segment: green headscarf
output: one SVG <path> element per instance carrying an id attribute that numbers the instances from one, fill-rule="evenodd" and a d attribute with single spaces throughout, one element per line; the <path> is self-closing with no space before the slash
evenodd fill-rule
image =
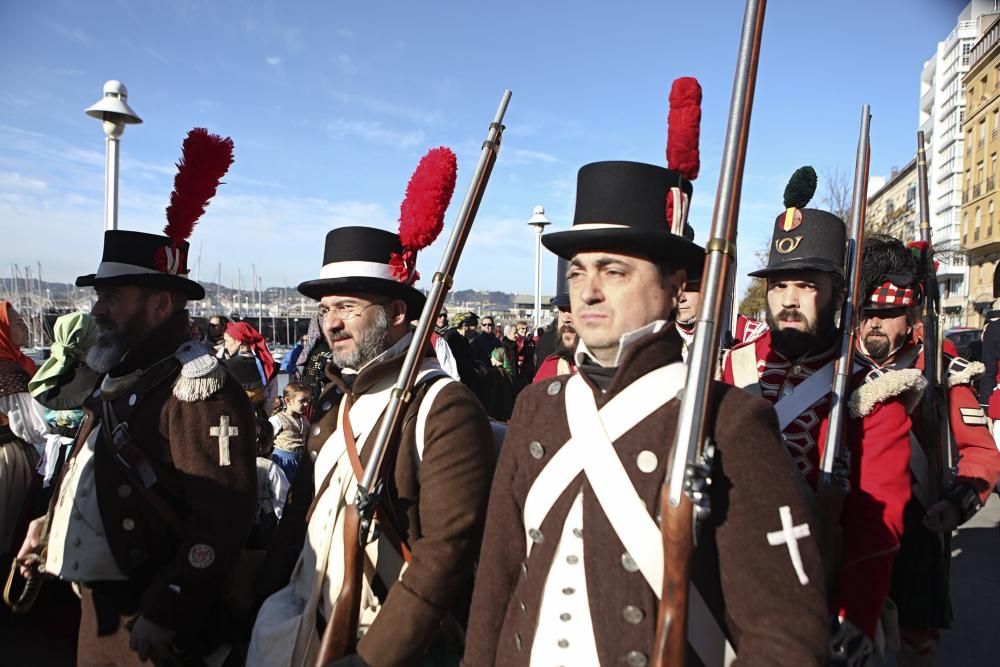
<path id="1" fill-rule="evenodd" d="M 96 342 L 98 330 L 95 320 L 88 314 L 81 312 L 76 312 L 59 317 L 56 321 L 53 330 L 55 340 L 51 347 L 51 355 L 45 362 L 29 382 L 29 392 L 45 406 L 55 409 L 76 408 L 93 388 L 98 376 L 81 362 L 86 350 Z M 57 387 L 61 388 L 51 400 L 42 400 L 42 396 Z"/>

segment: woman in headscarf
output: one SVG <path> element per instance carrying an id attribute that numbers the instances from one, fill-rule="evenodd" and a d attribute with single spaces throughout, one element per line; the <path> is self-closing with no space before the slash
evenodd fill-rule
<path id="1" fill-rule="evenodd" d="M 269 417 L 275 406 L 275 401 L 278 395 L 277 367 L 264 339 L 259 332 L 246 322 L 230 322 L 227 326 L 223 335 L 224 341 L 223 359 L 233 360 L 230 364 L 239 363 L 240 358 L 244 359 L 253 358 L 255 362 L 264 387 L 265 399 L 265 412 Z"/>
<path id="2" fill-rule="evenodd" d="M 59 317 L 55 322 L 53 329 L 54 339 L 49 356 L 28 384 L 30 393 L 45 409 L 45 420 L 53 437 L 48 441 L 41 470 L 46 488 L 59 472 L 84 416 L 82 408 L 83 401 L 92 393 L 99 376 L 85 364 L 86 351 L 96 342 L 98 327 L 93 317 L 83 312 L 75 312 Z"/>
<path id="3" fill-rule="evenodd" d="M 0 560 L 5 565 L 8 557 L 20 542 L 21 533 L 26 526 L 26 506 L 33 488 L 39 480 L 36 470 L 46 445 L 48 431 L 41 406 L 34 402 L 28 390 L 28 384 L 36 369 L 35 363 L 20 350 L 28 341 L 28 329 L 24 320 L 9 302 L 0 300 Z"/>

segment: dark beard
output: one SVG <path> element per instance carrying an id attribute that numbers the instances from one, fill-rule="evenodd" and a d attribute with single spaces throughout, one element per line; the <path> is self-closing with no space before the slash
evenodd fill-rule
<path id="1" fill-rule="evenodd" d="M 562 327 L 556 333 L 556 344 L 553 352 L 560 357 L 568 360 L 572 360 L 574 355 L 576 346 L 579 342 L 579 337 L 574 329 L 570 327 Z M 566 346 L 563 341 L 562 334 L 565 332 L 572 332 L 574 335 L 574 341 L 571 347 Z"/>
<path id="2" fill-rule="evenodd" d="M 775 317 L 769 309 L 766 314 L 766 320 L 771 332 L 771 337 L 774 349 L 786 357 L 792 359 L 797 359 L 809 353 L 822 351 L 832 343 L 834 335 L 834 315 L 838 304 L 832 298 L 818 311 L 817 320 L 813 326 L 806 330 L 790 329 L 780 329 L 778 325 L 782 315 L 786 315 L 787 311 L 780 311 Z"/>
<path id="3" fill-rule="evenodd" d="M 890 342 L 887 336 L 875 336 L 869 335 L 864 340 L 864 347 L 870 358 L 878 363 L 882 363 L 889 357 L 890 351 Z"/>
<path id="4" fill-rule="evenodd" d="M 387 315 L 384 306 L 375 306 L 376 316 L 370 327 L 365 330 L 358 336 L 354 337 L 355 345 L 353 352 L 345 354 L 331 352 L 332 362 L 340 368 L 359 369 L 390 347 Z M 351 336 L 342 336 L 347 332 L 340 331 L 331 341 L 328 336 L 327 340 L 332 350 L 334 341 Z"/>
<path id="5" fill-rule="evenodd" d="M 87 351 L 86 364 L 97 373 L 106 373 L 119 364 L 126 353 L 142 340 L 147 328 L 143 309 L 144 303 L 135 314 L 120 327 L 104 332 L 99 332 L 96 343 Z M 96 321 L 99 326 L 110 322 L 106 317 L 96 316 Z"/>

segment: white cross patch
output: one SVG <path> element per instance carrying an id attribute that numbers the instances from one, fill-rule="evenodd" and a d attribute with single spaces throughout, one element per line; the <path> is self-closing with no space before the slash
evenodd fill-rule
<path id="1" fill-rule="evenodd" d="M 220 417 L 219 426 L 214 426 L 210 427 L 210 437 L 219 437 L 219 466 L 227 466 L 231 464 L 230 456 L 229 441 L 230 437 L 238 435 L 238 427 L 230 426 L 230 418 L 226 414 Z"/>
<path id="2" fill-rule="evenodd" d="M 767 533 L 768 543 L 772 546 L 786 544 L 792 563 L 801 585 L 806 585 L 810 582 L 805 572 L 797 541 L 810 535 L 810 530 L 808 524 L 802 524 L 795 527 L 789 506 L 780 506 L 779 513 L 783 530 Z"/>

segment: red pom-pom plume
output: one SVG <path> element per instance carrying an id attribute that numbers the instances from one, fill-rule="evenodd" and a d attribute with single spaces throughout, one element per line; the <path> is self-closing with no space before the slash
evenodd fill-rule
<path id="1" fill-rule="evenodd" d="M 178 171 L 175 177 L 170 203 L 166 210 L 167 224 L 163 231 L 177 246 L 191 235 L 194 225 L 203 214 L 210 199 L 215 195 L 222 178 L 233 162 L 234 143 L 231 139 L 212 134 L 203 128 L 195 128 L 188 133 L 183 143 L 181 160 L 177 163 Z"/>
<path id="2" fill-rule="evenodd" d="M 695 77 L 682 77 L 674 80 L 669 97 L 670 107 L 668 117 L 668 135 L 666 153 L 668 168 L 681 174 L 685 179 L 694 181 L 697 177 L 700 167 L 699 145 L 701 112 L 702 88 Z"/>
<path id="3" fill-rule="evenodd" d="M 445 147 L 439 147 L 430 150 L 420 161 L 409 181 L 405 198 L 400 208 L 399 234 L 404 251 L 401 255 L 394 253 L 390 261 L 394 276 L 402 282 L 413 284 L 419 276 L 415 270 L 416 252 L 432 244 L 443 229 L 444 216 L 454 192 L 457 175 L 457 158 L 451 150 Z"/>

